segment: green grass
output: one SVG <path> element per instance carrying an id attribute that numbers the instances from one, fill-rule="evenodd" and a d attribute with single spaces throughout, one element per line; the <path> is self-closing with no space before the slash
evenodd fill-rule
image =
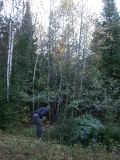
<path id="1" fill-rule="evenodd" d="M 67 146 L 60 144 L 58 144 L 54 141 L 41 141 L 33 136 L 16 135 L 9 134 L 3 133 L 5 132 L 0 131 L 0 159 L 3 160 L 14 160 L 12 159 L 19 160 L 118 160 L 120 159 L 120 155 L 119 151 L 115 149 L 110 152 L 107 152 L 105 147 L 101 145 L 99 145 L 83 148 L 81 146 L 77 145 L 72 146 Z M 33 127 L 32 129 L 29 129 L 33 131 Z M 27 135 L 26 131 L 25 132 Z"/>

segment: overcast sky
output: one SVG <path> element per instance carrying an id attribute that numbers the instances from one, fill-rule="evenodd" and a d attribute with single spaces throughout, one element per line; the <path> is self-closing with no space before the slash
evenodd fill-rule
<path id="1" fill-rule="evenodd" d="M 50 8 L 49 6 L 50 2 L 50 0 L 32 0 L 33 4 L 32 5 L 32 11 L 33 9 L 34 13 L 37 13 L 39 11 L 40 14 L 40 11 L 43 18 L 43 20 L 42 20 L 45 25 L 48 21 L 49 12 Z M 94 13 L 95 11 L 99 17 L 101 10 L 102 12 L 102 4 L 103 6 L 102 0 L 88 0 L 88 5 L 90 9 L 90 11 Z M 116 1 L 116 5 L 117 5 L 119 12 L 120 10 L 120 0 L 114 0 Z M 55 3 L 57 3 L 61 0 L 53 0 L 57 2 Z M 77 2 L 75 1 L 80 2 L 80 0 L 74 0 L 75 2 Z"/>
<path id="2" fill-rule="evenodd" d="M 102 5 L 102 0 L 88 0 L 89 5 L 91 9 L 97 13 L 99 13 L 101 11 Z M 43 11 L 48 11 L 49 10 L 49 6 L 50 0 L 32 0 L 33 2 L 34 7 L 36 8 L 40 7 L 41 4 L 42 8 L 43 9 L 45 10 Z M 118 8 L 120 11 L 120 0 L 115 0 Z M 77 1 L 78 2 L 81 0 L 73 0 L 76 2 Z M 61 0 L 55 0 L 54 1 L 58 2 Z"/>

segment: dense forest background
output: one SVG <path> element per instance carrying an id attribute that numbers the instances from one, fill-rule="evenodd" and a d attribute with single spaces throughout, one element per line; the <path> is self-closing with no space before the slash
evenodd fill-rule
<path id="1" fill-rule="evenodd" d="M 90 12 L 84 0 L 81 0 L 77 5 L 71 0 L 61 0 L 60 4 L 56 7 L 53 0 L 50 1 L 49 24 L 47 28 L 42 25 L 42 21 L 38 21 L 38 19 L 44 19 L 32 13 L 30 1 L 12 0 L 10 2 L 10 9 L 6 8 L 6 1 L 0 1 L 0 129 L 11 131 L 21 124 L 32 123 L 32 115 L 35 109 L 43 106 L 50 105 L 50 112 L 48 119 L 52 122 L 56 122 L 56 126 L 54 132 L 52 131 L 52 136 L 68 143 L 73 143 L 79 141 L 83 144 L 93 143 L 99 141 L 108 145 L 112 143 L 120 142 L 120 86 L 120 16 L 114 0 L 103 0 L 103 10 L 100 18 Z"/>

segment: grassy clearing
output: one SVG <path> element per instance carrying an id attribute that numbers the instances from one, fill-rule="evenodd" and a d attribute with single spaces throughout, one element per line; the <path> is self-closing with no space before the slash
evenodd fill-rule
<path id="1" fill-rule="evenodd" d="M 120 153 L 116 150 L 110 151 L 112 152 L 107 152 L 105 148 L 103 146 L 99 146 L 83 148 L 77 145 L 73 146 L 75 147 L 66 146 L 62 145 L 63 144 L 58 144 L 54 142 L 44 141 L 44 142 L 39 140 L 39 139 L 32 137 L 27 137 L 16 135 L 7 134 L 1 131 L 0 132 L 0 160 L 119 160 L 120 158 Z"/>

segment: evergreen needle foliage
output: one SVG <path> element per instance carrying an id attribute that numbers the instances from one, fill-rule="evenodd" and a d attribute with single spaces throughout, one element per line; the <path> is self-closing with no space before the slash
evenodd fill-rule
<path id="1" fill-rule="evenodd" d="M 100 134 L 101 131 L 104 127 L 100 121 L 96 117 L 95 119 L 92 115 L 86 114 L 79 117 L 70 117 L 70 118 L 65 120 L 63 123 L 58 126 L 56 126 L 56 131 L 55 129 L 53 135 L 57 137 L 64 142 L 72 144 L 75 143 L 81 143 L 83 145 L 87 145 L 91 143 L 96 143 L 99 138 Z"/>
<path id="2" fill-rule="evenodd" d="M 104 6 L 102 14 L 102 19 L 99 21 L 97 21 L 96 28 L 94 35 L 92 46 L 92 51 L 97 52 L 95 53 L 100 54 L 101 58 L 101 66 L 107 76 L 111 77 L 115 79 L 119 79 L 120 77 L 120 38 L 120 16 L 115 4 L 115 0 L 103 0 Z"/>

